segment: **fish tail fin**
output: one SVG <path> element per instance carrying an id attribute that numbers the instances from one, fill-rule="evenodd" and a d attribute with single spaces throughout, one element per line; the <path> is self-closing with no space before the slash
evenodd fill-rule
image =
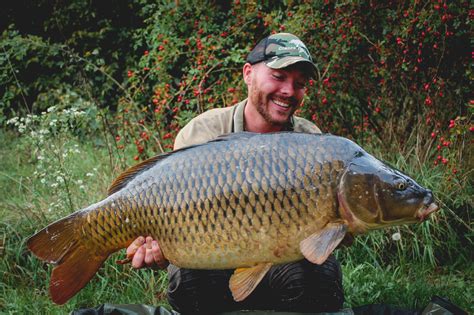
<path id="1" fill-rule="evenodd" d="M 107 258 L 110 253 L 99 254 L 99 251 L 89 249 L 82 235 L 80 226 L 85 218 L 79 211 L 67 217 L 55 222 L 37 233 L 28 239 L 27 246 L 36 256 L 42 260 L 56 265 L 53 270 L 50 281 L 50 294 L 53 301 L 57 304 L 64 304 L 81 289 L 87 284 Z"/>

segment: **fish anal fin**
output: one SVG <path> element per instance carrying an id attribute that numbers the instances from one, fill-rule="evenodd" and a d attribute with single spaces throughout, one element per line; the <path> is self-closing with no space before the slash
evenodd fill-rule
<path id="1" fill-rule="evenodd" d="M 328 223 L 325 228 L 318 232 L 314 233 L 302 241 L 300 243 L 300 249 L 305 258 L 311 262 L 317 264 L 322 264 L 334 250 L 342 240 L 343 240 L 347 230 L 347 226 L 345 224 L 335 223 Z"/>
<path id="2" fill-rule="evenodd" d="M 268 271 L 272 265 L 272 263 L 262 263 L 253 267 L 247 268 L 240 268 L 236 269 L 230 279 L 229 283 L 229 287 L 232 293 L 234 300 L 238 302 L 243 300 L 249 295 L 250 295 L 263 278 Z"/>
<path id="3" fill-rule="evenodd" d="M 84 246 L 79 246 L 71 249 L 67 256 L 63 258 L 60 264 L 59 264 L 53 269 L 50 281 L 50 288 L 49 288 L 52 301 L 57 304 L 61 305 L 65 303 L 87 284 L 96 273 L 108 256 L 109 255 L 99 256 L 94 255 Z"/>

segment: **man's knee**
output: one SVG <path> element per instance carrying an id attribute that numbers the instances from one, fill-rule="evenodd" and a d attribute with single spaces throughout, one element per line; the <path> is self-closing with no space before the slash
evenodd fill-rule
<path id="1" fill-rule="evenodd" d="M 168 289 L 168 300 L 173 309 L 181 313 L 186 314 L 190 313 L 195 314 L 203 313 L 202 314 L 225 310 L 229 304 L 232 304 L 231 296 L 228 287 L 228 281 L 231 275 L 228 271 L 222 270 L 197 270 L 178 268 L 175 266 L 169 266 L 168 271 L 169 282 Z"/>
<path id="2" fill-rule="evenodd" d="M 296 262 L 275 267 L 271 272 L 269 280 L 271 289 L 279 296 L 282 306 L 288 310 L 299 311 L 333 311 L 341 309 L 344 301 L 344 297 L 342 283 L 342 274 L 340 265 L 334 257 L 330 256 L 324 264 L 320 265 L 313 264 L 306 260 Z"/>

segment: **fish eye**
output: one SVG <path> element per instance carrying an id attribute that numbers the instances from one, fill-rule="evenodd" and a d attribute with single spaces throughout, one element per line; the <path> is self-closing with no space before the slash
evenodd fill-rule
<path id="1" fill-rule="evenodd" d="M 407 182 L 403 181 L 399 181 L 401 182 L 396 183 L 396 185 L 395 185 L 397 190 L 404 190 L 406 189 L 408 185 L 407 186 Z"/>

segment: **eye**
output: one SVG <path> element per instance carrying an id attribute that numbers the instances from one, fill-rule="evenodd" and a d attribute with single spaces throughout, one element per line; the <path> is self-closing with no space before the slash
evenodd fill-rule
<path id="1" fill-rule="evenodd" d="M 399 181 L 401 182 L 396 183 L 396 189 L 401 191 L 406 189 L 408 185 L 407 182 L 403 181 Z"/>
<path id="2" fill-rule="evenodd" d="M 304 89 L 306 86 L 307 85 L 303 82 L 297 82 L 296 85 L 296 87 L 300 89 Z"/>
<path id="3" fill-rule="evenodd" d="M 275 74 L 271 75 L 277 80 L 279 80 L 279 81 L 283 80 L 283 76 L 281 75 Z"/>

